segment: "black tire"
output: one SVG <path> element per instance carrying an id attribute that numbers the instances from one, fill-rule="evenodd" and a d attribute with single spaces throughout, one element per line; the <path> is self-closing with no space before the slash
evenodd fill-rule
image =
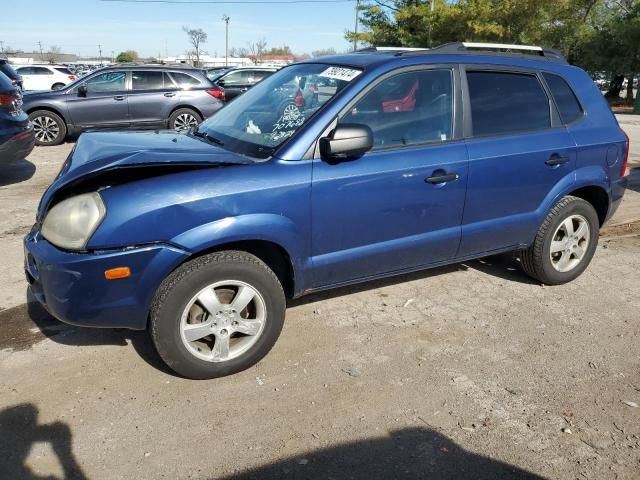
<path id="1" fill-rule="evenodd" d="M 583 273 L 590 263 L 596 250 L 599 236 L 599 229 L 600 225 L 598 215 L 594 208 L 589 202 L 577 197 L 567 196 L 558 202 L 550 211 L 541 226 L 532 245 L 527 249 L 522 251 L 520 257 L 522 268 L 528 275 L 544 284 L 551 285 L 559 285 L 572 281 Z M 554 267 L 551 257 L 551 246 L 554 236 L 563 222 L 573 215 L 581 216 L 586 220 L 590 233 L 586 236 L 589 240 L 582 258 L 572 269 L 562 272 Z"/>
<path id="2" fill-rule="evenodd" d="M 199 113 L 192 109 L 188 108 L 179 108 L 172 113 L 169 118 L 168 122 L 169 128 L 181 131 L 185 131 L 189 128 L 183 128 L 182 125 L 183 119 L 189 117 L 189 116 L 194 118 L 197 125 L 202 122 L 202 118 Z"/>
<path id="3" fill-rule="evenodd" d="M 41 146 L 53 146 L 61 144 L 65 139 L 67 135 L 67 127 L 64 120 L 60 116 L 53 112 L 46 110 L 38 110 L 30 113 L 29 118 L 34 125 L 35 135 L 35 144 Z"/>
<path id="4" fill-rule="evenodd" d="M 52 85 L 51 89 L 54 90 L 58 90 L 64 87 L 66 85 L 63 83 L 56 83 Z"/>
<path id="5" fill-rule="evenodd" d="M 156 293 L 150 312 L 150 333 L 159 355 L 170 368 L 182 376 L 193 379 L 209 379 L 225 376 L 247 369 L 262 359 L 272 348 L 279 336 L 284 322 L 286 303 L 283 289 L 278 279 L 271 269 L 257 257 L 242 251 L 222 251 L 200 257 L 186 263 L 180 267 L 164 280 Z M 236 357 L 225 361 L 216 362 L 204 360 L 191 353 L 181 338 L 181 319 L 193 296 L 213 283 L 232 280 L 248 284 L 260 294 L 266 307 L 266 316 L 262 332 L 250 348 Z"/>

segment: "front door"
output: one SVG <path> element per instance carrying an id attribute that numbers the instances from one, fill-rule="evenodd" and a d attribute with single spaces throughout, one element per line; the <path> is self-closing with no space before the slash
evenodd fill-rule
<path id="1" fill-rule="evenodd" d="M 459 244 L 467 178 L 467 151 L 464 143 L 454 138 L 454 69 L 436 68 L 397 73 L 380 81 L 351 106 L 337 122 L 365 124 L 372 129 L 374 136 L 374 149 L 357 160 L 333 164 L 318 159 L 314 161 L 312 192 L 312 248 L 316 287 L 335 285 L 382 274 L 402 271 L 449 260 L 455 257 Z"/>
<path id="2" fill-rule="evenodd" d="M 539 76 L 534 72 L 481 70 L 468 67 L 466 75 L 468 85 L 470 117 L 467 145 L 469 152 L 469 177 L 459 256 L 473 256 L 498 250 L 516 248 L 533 240 L 541 220 L 548 212 L 540 210 L 544 201 L 558 184 L 567 187 L 573 182 L 576 158 L 576 143 L 561 122 Z"/>
<path id="3" fill-rule="evenodd" d="M 249 82 L 249 71 L 245 70 L 237 70 L 231 72 L 220 79 L 216 83 L 224 89 L 226 101 L 231 101 L 248 90 L 252 86 Z"/>
<path id="4" fill-rule="evenodd" d="M 74 125 L 83 128 L 97 128 L 120 127 L 129 125 L 128 106 L 127 73 L 123 71 L 108 71 L 94 76 L 83 83 L 87 88 L 86 96 L 79 95 L 77 86 L 68 93 L 67 104 L 68 110 Z"/>

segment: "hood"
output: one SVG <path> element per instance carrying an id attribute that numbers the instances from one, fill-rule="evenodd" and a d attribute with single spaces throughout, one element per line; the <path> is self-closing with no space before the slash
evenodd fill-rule
<path id="1" fill-rule="evenodd" d="M 44 98 L 51 98 L 60 96 L 65 95 L 64 90 L 30 90 L 22 92 L 24 97 L 25 102 L 27 101 L 36 100 Z"/>
<path id="2" fill-rule="evenodd" d="M 83 176 L 116 168 L 131 168 L 147 166 L 162 166 L 173 167 L 181 165 L 188 166 L 202 166 L 228 164 L 252 164 L 252 160 L 190 136 L 172 131 L 151 131 L 147 132 L 112 132 L 86 133 L 80 136 L 59 178 L 66 183 Z"/>
<path id="3" fill-rule="evenodd" d="M 190 136 L 172 131 L 148 131 L 146 132 L 105 132 L 85 133 L 81 135 L 57 177 L 45 193 L 40 204 L 39 213 L 48 205 L 53 197 L 64 188 L 91 181 L 94 183 L 105 177 L 105 186 L 109 186 L 117 170 L 128 169 L 127 175 L 119 175 L 123 180 L 144 178 L 148 171 L 148 176 L 174 172 L 182 169 L 211 167 L 225 165 L 237 165 L 254 164 L 252 160 Z"/>

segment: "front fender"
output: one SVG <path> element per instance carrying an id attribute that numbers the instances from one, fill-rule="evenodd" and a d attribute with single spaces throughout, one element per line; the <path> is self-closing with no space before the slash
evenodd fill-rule
<path id="1" fill-rule="evenodd" d="M 198 226 L 171 239 L 171 243 L 185 249 L 194 254 L 213 249 L 221 245 L 241 241 L 266 241 L 276 244 L 285 250 L 291 260 L 296 280 L 296 291 L 304 287 L 304 271 L 308 269 L 309 249 L 308 240 L 301 234 L 292 220 L 282 215 L 263 213 L 228 217 Z"/>

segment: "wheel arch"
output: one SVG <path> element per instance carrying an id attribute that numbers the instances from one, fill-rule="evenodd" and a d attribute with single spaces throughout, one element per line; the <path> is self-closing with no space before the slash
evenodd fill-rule
<path id="1" fill-rule="evenodd" d="M 42 105 L 38 106 L 31 107 L 26 111 L 27 115 L 31 115 L 31 113 L 42 110 L 51 112 L 61 117 L 67 126 L 69 126 L 69 120 L 65 114 L 61 110 L 51 106 L 47 105 Z"/>
<path id="2" fill-rule="evenodd" d="M 572 191 L 568 195 L 580 198 L 588 202 L 593 206 L 597 213 L 600 225 L 601 228 L 607 219 L 610 206 L 610 198 L 608 193 L 603 187 L 595 185 L 587 185 L 589 186 L 584 186 Z"/>
<path id="3" fill-rule="evenodd" d="M 205 118 L 201 111 L 196 107 L 192 105 L 186 104 L 181 104 L 177 106 L 176 106 L 170 110 L 167 116 L 167 126 L 169 122 L 169 118 L 177 111 L 181 109 L 189 109 L 195 112 L 199 115 L 201 119 Z"/>

